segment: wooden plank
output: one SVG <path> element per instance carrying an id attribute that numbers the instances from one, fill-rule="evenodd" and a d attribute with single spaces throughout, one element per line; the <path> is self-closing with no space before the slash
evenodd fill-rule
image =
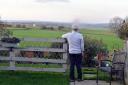
<path id="1" fill-rule="evenodd" d="M 24 41 L 28 41 L 39 42 L 58 42 L 62 43 L 65 42 L 65 39 L 60 39 L 54 38 L 56 39 L 48 38 L 25 38 L 21 39 Z"/>
<path id="2" fill-rule="evenodd" d="M 20 57 L 16 57 L 12 59 L 16 61 L 20 61 L 33 62 L 43 62 L 56 63 L 62 63 L 60 64 L 66 63 L 66 61 L 62 59 L 48 59 L 36 58 L 28 58 Z"/>
<path id="3" fill-rule="evenodd" d="M 10 67 L 4 66 L 0 66 L 0 70 L 14 70 L 27 71 L 43 71 L 48 72 L 46 71 L 51 72 L 65 72 L 65 69 L 63 68 L 40 68 L 26 67 Z"/>
<path id="4" fill-rule="evenodd" d="M 22 51 L 26 50 L 24 51 L 40 51 L 53 52 L 65 52 L 65 50 L 64 49 L 52 48 L 34 48 L 30 47 L 32 48 L 21 49 Z"/>
<path id="5" fill-rule="evenodd" d="M 0 60 L 11 61 L 18 61 L 31 62 L 35 62 L 39 63 L 43 62 L 43 63 L 47 62 L 52 63 L 56 63 L 65 64 L 66 62 L 66 60 L 60 59 L 50 59 L 36 58 L 29 58 L 25 57 L 27 58 L 23 57 L 12 57 L 14 58 L 6 57 L 0 57 Z"/>
<path id="6" fill-rule="evenodd" d="M 51 52 L 65 52 L 65 50 L 64 49 L 54 48 L 39 48 L 35 47 L 37 48 L 33 47 L 31 47 L 27 48 L 18 49 L 16 50 L 23 51 L 38 51 Z"/>
<path id="7" fill-rule="evenodd" d="M 8 61 L 12 59 L 10 57 L 0 56 L 0 61 Z"/>
<path id="8" fill-rule="evenodd" d="M 9 48 L 0 47 L 0 50 L 5 50 L 9 51 Z"/>

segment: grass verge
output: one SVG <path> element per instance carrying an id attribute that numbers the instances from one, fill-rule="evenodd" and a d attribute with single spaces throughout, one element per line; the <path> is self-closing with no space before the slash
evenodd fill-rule
<path id="1" fill-rule="evenodd" d="M 69 81 L 68 76 L 63 74 L 64 73 L 56 73 L 40 72 L 32 72 L 16 71 L 0 71 L 0 85 L 69 85 Z"/>

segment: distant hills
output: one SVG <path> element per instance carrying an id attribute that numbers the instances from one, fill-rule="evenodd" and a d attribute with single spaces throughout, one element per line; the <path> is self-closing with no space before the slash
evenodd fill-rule
<path id="1" fill-rule="evenodd" d="M 109 29 L 109 24 L 107 23 L 97 23 L 93 24 L 89 23 L 90 24 L 84 23 L 79 25 L 81 26 L 79 27 L 83 28 L 96 29 Z"/>
<path id="2" fill-rule="evenodd" d="M 37 26 L 54 26 L 52 27 L 58 26 L 62 26 L 70 28 L 72 24 L 71 23 L 59 22 L 52 22 L 38 21 L 31 21 L 17 20 L 10 20 L 6 21 L 8 20 L 4 20 L 5 23 L 13 25 L 19 25 L 17 24 L 27 25 L 31 25 L 35 24 Z M 95 29 L 108 29 L 109 28 L 108 23 L 97 23 L 93 24 L 89 23 L 82 23 L 78 25 L 80 26 L 78 27 L 82 28 Z"/>

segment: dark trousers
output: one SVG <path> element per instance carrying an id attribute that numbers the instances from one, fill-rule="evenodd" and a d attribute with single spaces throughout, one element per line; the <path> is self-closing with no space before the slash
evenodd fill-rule
<path id="1" fill-rule="evenodd" d="M 77 69 L 77 71 L 78 77 L 77 75 L 78 79 L 82 79 L 82 69 L 81 71 L 82 63 L 82 54 L 69 54 L 70 64 L 70 79 L 74 80 L 75 78 L 74 73 L 75 65 Z"/>

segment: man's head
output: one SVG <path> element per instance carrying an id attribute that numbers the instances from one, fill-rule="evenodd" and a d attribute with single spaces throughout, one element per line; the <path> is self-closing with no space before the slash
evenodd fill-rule
<path id="1" fill-rule="evenodd" d="M 75 31 L 79 31 L 79 29 L 78 25 L 72 25 L 72 30 Z"/>

